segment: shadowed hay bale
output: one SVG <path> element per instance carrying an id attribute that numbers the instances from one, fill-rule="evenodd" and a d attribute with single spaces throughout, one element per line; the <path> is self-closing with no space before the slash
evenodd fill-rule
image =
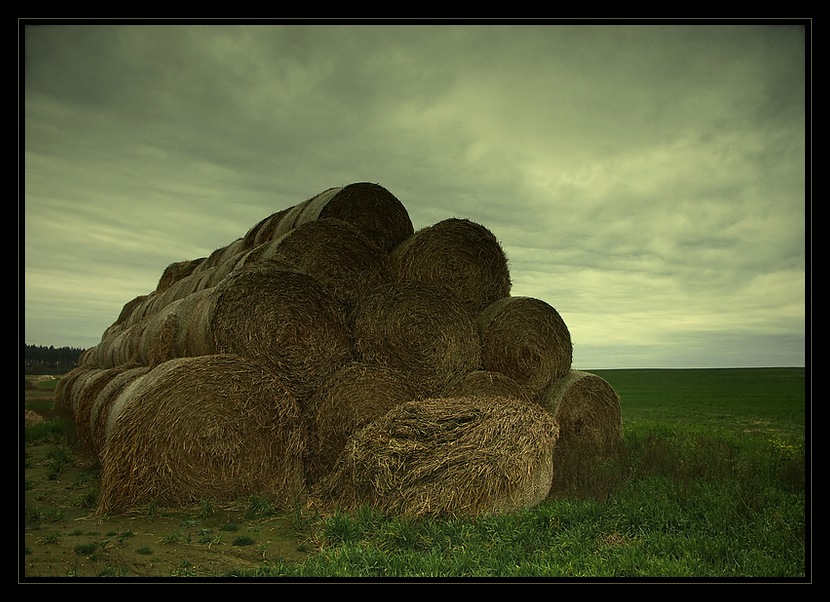
<path id="1" fill-rule="evenodd" d="M 333 472 L 313 490 L 313 502 L 325 510 L 333 508 L 353 509 L 367 504 L 386 512 L 415 516 L 444 516 L 510 512 L 534 506 L 547 496 L 552 481 L 554 449 L 559 430 L 552 416 L 537 405 L 500 397 L 464 397 L 420 400 L 399 405 L 351 436 Z"/>
<path id="2" fill-rule="evenodd" d="M 306 464 L 308 482 L 317 482 L 332 469 L 345 446 L 349 436 L 375 419 L 379 418 L 392 408 L 400 404 L 417 398 L 417 393 L 405 373 L 382 366 L 354 362 L 346 366 L 328 378 L 303 410 L 308 422 L 309 443 Z"/>
<path id="3" fill-rule="evenodd" d="M 92 451 L 99 459 L 106 436 L 106 424 L 112 404 L 124 388 L 134 380 L 148 372 L 151 368 L 144 366 L 137 366 L 120 369 L 114 369 L 115 374 L 108 381 L 96 396 L 89 413 L 89 428 Z"/>
<path id="4" fill-rule="evenodd" d="M 406 207 L 391 192 L 377 184 L 364 182 L 350 184 L 341 188 L 331 188 L 291 208 L 281 219 L 275 231 L 277 237 L 296 227 L 311 221 L 328 218 L 342 220 L 353 225 L 384 253 L 388 253 L 414 232 Z"/>
<path id="5" fill-rule="evenodd" d="M 166 267 L 161 276 L 155 290 L 156 295 L 163 292 L 172 285 L 185 277 L 190 275 L 197 266 L 205 260 L 203 258 L 192 260 L 188 260 L 171 263 Z"/>
<path id="6" fill-rule="evenodd" d="M 393 280 L 387 254 L 382 252 L 353 225 L 344 221 L 326 218 L 304 223 L 269 243 L 260 246 L 248 253 L 243 261 L 247 264 L 267 259 L 274 259 L 287 262 L 319 280 L 334 296 L 350 306 L 367 291 Z"/>
<path id="7" fill-rule="evenodd" d="M 582 371 L 572 370 L 564 376 L 554 381 L 539 398 L 539 402 L 554 418 L 560 426 L 560 435 L 555 457 L 556 474 L 551 492 L 556 493 L 580 487 L 581 481 L 585 480 L 597 463 L 609 457 L 616 451 L 621 435 L 621 412 L 619 395 L 608 382 L 596 375 Z"/>
<path id="8" fill-rule="evenodd" d="M 78 447 L 81 453 L 88 457 L 93 458 L 97 457 L 95 449 L 91 427 L 91 413 L 99 394 L 114 377 L 132 367 L 128 364 L 116 368 L 92 370 L 80 376 L 72 388 L 72 406 Z"/>
<path id="9" fill-rule="evenodd" d="M 442 393 L 441 397 L 488 396 L 497 396 L 513 398 L 529 402 L 534 400 L 529 389 L 504 373 L 484 370 L 474 370 L 448 386 Z"/>
<path id="10" fill-rule="evenodd" d="M 76 367 L 60 378 L 56 385 L 53 402 L 53 407 L 56 413 L 61 417 L 74 420 L 73 401 L 73 389 L 78 380 L 97 369 L 96 367 L 88 364 L 84 364 Z"/>
<path id="11" fill-rule="evenodd" d="M 151 502 L 180 508 L 203 499 L 224 503 L 252 495 L 266 495 L 276 507 L 287 509 L 303 494 L 303 456 L 305 437 L 296 400 L 274 375 L 241 358 L 227 355 L 172 359 L 136 379 L 119 394 L 120 411 L 111 426 L 102 454 L 101 489 L 98 511 L 102 513 L 123 511 Z"/>
<path id="12" fill-rule="evenodd" d="M 141 337 L 141 363 L 147 365 L 154 359 L 158 361 L 170 358 L 228 353 L 244 356 L 285 377 L 299 398 L 312 394 L 325 378 L 352 359 L 349 335 L 341 305 L 315 278 L 284 263 L 263 261 L 232 272 L 220 285 L 194 293 L 173 303 L 151 319 Z"/>
<path id="13" fill-rule="evenodd" d="M 124 305 L 114 325 L 122 324 L 128 321 L 135 310 L 145 302 L 149 295 L 141 295 L 136 297 Z"/>
<path id="14" fill-rule="evenodd" d="M 264 218 L 249 230 L 244 237 L 243 249 L 249 250 L 270 241 L 275 237 L 275 233 L 279 224 L 283 218 L 290 210 L 290 207 L 276 212 Z"/>
<path id="15" fill-rule="evenodd" d="M 489 304 L 510 294 L 511 282 L 507 259 L 502 247 L 490 230 L 481 225 L 466 219 L 450 218 L 419 230 L 395 248 L 390 257 L 392 268 L 398 279 L 426 282 L 437 286 L 455 295 L 474 316 Z"/>
<path id="16" fill-rule="evenodd" d="M 509 297 L 493 302 L 475 318 L 481 339 L 481 365 L 484 370 L 501 372 L 528 387 L 533 395 L 538 394 L 554 380 L 563 376 L 570 370 L 572 362 L 572 342 L 568 328 L 558 312 L 544 301 L 530 297 Z"/>
<path id="17" fill-rule="evenodd" d="M 352 314 L 352 327 L 356 359 L 363 362 L 382 365 L 408 373 L 416 384 L 423 389 L 424 395 L 436 395 L 452 381 L 480 366 L 480 345 L 478 333 L 470 313 L 452 296 L 429 284 L 417 282 L 396 282 L 382 286 L 363 297 Z"/>
<path id="18" fill-rule="evenodd" d="M 146 320 L 110 334 L 99 343 L 96 348 L 95 365 L 99 368 L 111 368 L 126 364 L 132 364 L 141 362 L 141 350 L 140 346 L 142 334 L 147 327 L 148 323 Z"/>

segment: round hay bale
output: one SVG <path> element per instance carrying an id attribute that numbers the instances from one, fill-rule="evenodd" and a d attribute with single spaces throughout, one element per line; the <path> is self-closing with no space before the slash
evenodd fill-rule
<path id="1" fill-rule="evenodd" d="M 174 507 L 182 507 L 201 500 L 228 502 L 252 495 L 265 495 L 278 507 L 286 509 L 299 500 L 304 488 L 302 458 L 306 440 L 296 400 L 277 377 L 248 361 L 230 354 L 170 360 L 133 381 L 118 398 L 128 395 L 112 425 L 102 453 L 101 490 L 98 511 L 104 513 L 124 511 L 151 502 Z"/>
<path id="2" fill-rule="evenodd" d="M 134 298 L 124 305 L 114 325 L 119 325 L 128 321 L 137 307 L 141 306 L 147 299 L 149 295 L 141 295 Z"/>
<path id="3" fill-rule="evenodd" d="M 415 516 L 458 516 L 510 512 L 534 506 L 546 498 L 552 481 L 554 449 L 559 430 L 552 416 L 537 405 L 508 398 L 484 396 L 419 400 L 400 404 L 353 435 L 349 440 L 334 470 L 314 489 L 312 502 L 325 510 L 335 507 L 349 510 L 370 504 L 384 512 Z"/>
<path id="4" fill-rule="evenodd" d="M 147 366 L 153 358 L 161 359 L 229 353 L 243 356 L 285 377 L 298 397 L 311 395 L 325 378 L 352 359 L 351 344 L 341 304 L 313 277 L 285 263 L 266 261 L 252 264 L 230 274 L 217 286 L 201 290 L 171 304 L 149 321 L 141 336 L 139 360 Z"/>
<path id="5" fill-rule="evenodd" d="M 480 340 L 474 321 L 467 310 L 452 296 L 429 284 L 417 282 L 395 282 L 375 289 L 360 300 L 351 317 L 356 359 L 366 363 L 378 364 L 408 373 L 416 384 L 424 389 L 424 395 L 436 395 L 451 382 L 480 366 Z"/>
<path id="6" fill-rule="evenodd" d="M 78 366 L 88 366 L 92 367 L 97 365 L 97 345 L 86 349 L 80 354 L 78 361 Z"/>
<path id="7" fill-rule="evenodd" d="M 598 463 L 610 457 L 617 450 L 621 436 L 621 411 L 619 395 L 609 383 L 597 375 L 582 371 L 571 370 L 564 376 L 554 381 L 539 397 L 539 402 L 554 418 L 560 426 L 560 438 L 554 458 L 556 472 L 551 493 L 562 493 L 578 490 Z"/>
<path id="8" fill-rule="evenodd" d="M 114 375 L 108 381 L 94 399 L 89 415 L 89 429 L 93 452 L 100 460 L 100 455 L 106 435 L 106 425 L 112 404 L 124 388 L 135 379 L 147 373 L 151 369 L 146 366 L 125 367 L 114 371 Z"/>
<path id="9" fill-rule="evenodd" d="M 291 208 L 281 220 L 275 232 L 277 236 L 284 234 L 296 227 L 314 220 L 328 218 L 342 220 L 353 225 L 383 252 L 388 254 L 399 244 L 413 233 L 412 223 L 405 207 L 390 191 L 377 184 L 359 181 L 340 188 L 331 188 Z"/>
<path id="10" fill-rule="evenodd" d="M 571 368 L 573 351 L 570 333 L 564 321 L 554 308 L 542 300 L 530 297 L 506 297 L 491 304 L 475 318 L 481 339 L 481 365 L 484 370 L 502 372 L 528 388 L 533 395 L 537 395 L 554 380 L 565 375 Z"/>
<path id="11" fill-rule="evenodd" d="M 87 374 L 95 371 L 98 367 L 88 364 L 84 364 L 76 367 L 60 378 L 55 389 L 53 405 L 55 413 L 62 417 L 74 420 L 73 401 L 73 388 L 78 381 Z"/>
<path id="12" fill-rule="evenodd" d="M 290 209 L 282 209 L 264 218 L 249 230 L 244 237 L 244 241 L 242 247 L 245 250 L 249 250 L 264 243 L 268 242 L 274 238 L 274 235 L 280 222 Z"/>
<path id="13" fill-rule="evenodd" d="M 163 272 L 156 287 L 155 292 L 157 295 L 163 292 L 169 287 L 183 278 L 190 275 L 193 271 L 205 258 L 198 259 L 181 261 L 172 263 L 167 266 Z"/>
<path id="14" fill-rule="evenodd" d="M 90 458 L 97 458 L 91 426 L 91 417 L 92 409 L 100 393 L 113 378 L 132 367 L 126 364 L 115 368 L 91 370 L 78 379 L 72 389 L 72 403 L 79 451 L 84 455 Z"/>
<path id="15" fill-rule="evenodd" d="M 333 468 L 349 437 L 355 432 L 399 404 L 416 399 L 418 394 L 405 373 L 382 366 L 353 362 L 340 370 L 327 379 L 303 410 L 308 425 L 309 443 L 306 461 L 306 475 L 309 483 L 317 482 Z"/>
<path id="16" fill-rule="evenodd" d="M 392 281 L 392 275 L 389 265 L 388 255 L 382 252 L 372 243 L 352 224 L 339 220 L 325 218 L 304 223 L 278 238 L 251 251 L 245 258 L 245 264 L 268 259 L 273 259 L 286 262 L 316 278 L 337 298 L 350 308 L 366 291 Z"/>
<path id="17" fill-rule="evenodd" d="M 142 334 L 147 327 L 147 320 L 128 327 L 103 339 L 96 349 L 96 365 L 100 368 L 111 368 L 126 364 L 133 364 L 140 361 L 141 353 L 140 343 Z"/>
<path id="18" fill-rule="evenodd" d="M 513 398 L 529 402 L 534 400 L 528 388 L 505 374 L 500 372 L 481 370 L 474 370 L 448 386 L 442 393 L 441 397 L 488 396 L 497 396 Z"/>
<path id="19" fill-rule="evenodd" d="M 511 281 L 507 258 L 500 244 L 491 231 L 479 224 L 466 219 L 450 218 L 419 230 L 394 249 L 390 257 L 392 268 L 398 279 L 430 283 L 456 296 L 472 314 L 476 315 L 494 301 L 510 295 Z"/>

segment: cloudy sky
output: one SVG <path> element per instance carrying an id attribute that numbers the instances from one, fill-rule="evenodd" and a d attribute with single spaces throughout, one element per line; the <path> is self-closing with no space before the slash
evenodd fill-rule
<path id="1" fill-rule="evenodd" d="M 374 24 L 140 25 L 129 22 L 115 25 L 39 24 L 25 28 L 21 228 L 24 342 L 37 345 L 93 347 L 127 301 L 153 290 L 164 268 L 172 262 L 202 257 L 238 238 L 262 218 L 334 186 L 367 180 L 385 186 L 405 204 L 416 230 L 451 216 L 464 217 L 487 226 L 501 241 L 510 263 L 514 294 L 542 298 L 558 310 L 571 330 L 576 368 L 805 365 L 807 233 L 807 102 L 805 64 L 809 38 L 800 24 L 693 25 L 689 24 Z"/>

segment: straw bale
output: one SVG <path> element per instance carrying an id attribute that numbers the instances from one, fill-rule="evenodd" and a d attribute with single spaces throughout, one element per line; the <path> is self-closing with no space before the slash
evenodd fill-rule
<path id="1" fill-rule="evenodd" d="M 390 257 L 392 268 L 398 279 L 425 282 L 435 285 L 456 296 L 474 316 L 479 313 L 489 304 L 511 293 L 511 281 L 507 258 L 500 244 L 492 232 L 482 225 L 466 219 L 450 218 L 419 230 L 394 249 Z"/>
<path id="2" fill-rule="evenodd" d="M 171 304 L 149 321 L 141 336 L 139 360 L 146 365 L 155 359 L 231 353 L 249 358 L 289 379 L 296 395 L 302 397 L 312 394 L 324 379 L 352 359 L 350 339 L 341 305 L 315 278 L 287 264 L 273 261 L 262 261 L 233 272 L 217 286 L 201 290 Z"/>
<path id="3" fill-rule="evenodd" d="M 323 284 L 331 293 L 349 308 L 367 291 L 392 281 L 392 274 L 389 265 L 388 255 L 382 252 L 372 243 L 352 224 L 339 220 L 324 218 L 302 224 L 278 238 L 251 251 L 245 258 L 244 264 L 267 259 L 274 259 L 286 262 L 311 275 Z"/>
<path id="4" fill-rule="evenodd" d="M 353 332 L 355 357 L 362 362 L 382 365 L 405 372 L 429 395 L 436 395 L 451 382 L 480 366 L 480 340 L 474 321 L 467 310 L 452 296 L 429 284 L 417 282 L 394 282 L 374 290 L 362 298 L 350 315 L 350 324 Z"/>
<path id="5" fill-rule="evenodd" d="M 223 503 L 254 495 L 266 495 L 276 507 L 287 509 L 301 498 L 304 489 L 302 460 L 306 439 L 296 400 L 275 375 L 242 358 L 230 355 L 215 355 L 171 360 L 140 376 L 123 389 L 115 403 L 121 403 L 117 418 L 113 420 L 101 456 L 101 488 L 98 513 L 121 512 L 152 502 L 171 507 L 183 507 L 203 499 Z"/>
<path id="6" fill-rule="evenodd" d="M 572 361 L 572 342 L 568 328 L 559 313 L 545 301 L 531 297 L 506 297 L 491 304 L 475 318 L 481 339 L 481 365 L 484 370 L 501 372 L 528 387 L 533 395 L 538 394 L 554 380 L 563 376 L 570 370 Z"/>
<path id="7" fill-rule="evenodd" d="M 311 503 L 326 511 L 336 508 L 351 510 L 368 504 L 386 512 L 414 516 L 459 516 L 510 512 L 534 506 L 547 497 L 553 474 L 553 455 L 559 428 L 552 416 L 537 405 L 509 398 L 465 396 L 419 400 L 400 404 L 353 435 L 349 440 L 333 471 L 314 488 Z"/>
<path id="8" fill-rule="evenodd" d="M 143 321 L 125 328 L 118 332 L 110 335 L 103 339 L 96 348 L 96 366 L 100 368 L 112 368 L 121 365 L 139 362 L 141 355 L 140 343 L 142 334 L 147 326 L 147 322 Z"/>
<path id="9" fill-rule="evenodd" d="M 306 460 L 306 473 L 309 482 L 316 482 L 331 470 L 351 435 L 375 419 L 379 418 L 396 405 L 417 399 L 418 392 L 405 373 L 382 366 L 353 362 L 329 377 L 302 410 L 307 419 L 309 438 L 309 445 Z"/>
<path id="10" fill-rule="evenodd" d="M 341 220 L 356 226 L 358 230 L 382 251 L 387 254 L 413 233 L 413 226 L 407 211 L 401 201 L 385 188 L 378 184 L 366 182 L 358 182 L 342 187 L 330 188 L 307 200 L 289 209 L 280 221 L 275 233 L 276 237 L 282 235 L 294 228 L 311 221 L 328 218 Z"/>
<path id="11" fill-rule="evenodd" d="M 560 435 L 555 457 L 556 472 L 552 492 L 558 493 L 579 487 L 581 478 L 600 462 L 609 457 L 617 450 L 621 435 L 621 412 L 619 395 L 609 383 L 599 376 L 588 372 L 571 370 L 564 376 L 554 381 L 539 397 L 539 402 L 554 418 L 560 426 Z"/>
<path id="12" fill-rule="evenodd" d="M 124 388 L 135 379 L 147 373 L 151 369 L 146 366 L 136 366 L 134 367 L 123 367 L 114 370 L 114 374 L 95 397 L 89 413 L 89 430 L 93 453 L 99 458 L 105 440 L 107 419 L 110 414 L 110 410 L 115 400 Z"/>
<path id="13" fill-rule="evenodd" d="M 135 310 L 145 302 L 149 295 L 140 295 L 125 304 L 116 320 L 115 325 L 122 324 L 128 321 Z"/>
<path id="14" fill-rule="evenodd" d="M 441 397 L 486 396 L 497 396 L 508 397 L 528 401 L 533 401 L 533 396 L 529 389 L 504 373 L 479 369 L 468 373 L 447 387 L 442 393 Z"/>
<path id="15" fill-rule="evenodd" d="M 91 370 L 78 379 L 72 389 L 72 406 L 78 447 L 81 453 L 91 458 L 96 458 L 97 454 L 95 448 L 91 426 L 91 417 L 92 409 L 96 402 L 98 396 L 108 383 L 118 375 L 132 367 L 128 365 L 123 365 L 115 368 Z"/>
<path id="16" fill-rule="evenodd" d="M 288 212 L 290 208 L 275 212 L 264 218 L 249 230 L 244 237 L 244 241 L 242 247 L 245 251 L 265 243 L 273 239 L 278 226 L 283 218 Z"/>
<path id="17" fill-rule="evenodd" d="M 155 290 L 156 294 L 162 293 L 174 283 L 191 274 L 196 267 L 205 259 L 200 257 L 199 259 L 180 261 L 169 264 L 165 269 L 162 274 Z"/>
<path id="18" fill-rule="evenodd" d="M 78 361 L 78 366 L 89 366 L 91 367 L 97 365 L 97 345 L 86 349 L 80 354 Z"/>
<path id="19" fill-rule="evenodd" d="M 56 413 L 60 416 L 64 418 L 74 419 L 73 402 L 73 388 L 80 379 L 87 374 L 97 369 L 95 365 L 84 364 L 76 367 L 60 378 L 56 386 L 53 401 L 53 406 Z"/>

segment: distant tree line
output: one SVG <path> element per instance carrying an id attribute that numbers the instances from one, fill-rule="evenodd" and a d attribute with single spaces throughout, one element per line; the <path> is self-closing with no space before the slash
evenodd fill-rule
<path id="1" fill-rule="evenodd" d="M 69 347 L 61 347 L 57 348 L 53 346 L 46 347 L 44 346 L 26 344 L 24 354 L 24 365 L 25 371 L 29 373 L 42 371 L 43 372 L 65 372 L 75 368 L 84 349 Z"/>

